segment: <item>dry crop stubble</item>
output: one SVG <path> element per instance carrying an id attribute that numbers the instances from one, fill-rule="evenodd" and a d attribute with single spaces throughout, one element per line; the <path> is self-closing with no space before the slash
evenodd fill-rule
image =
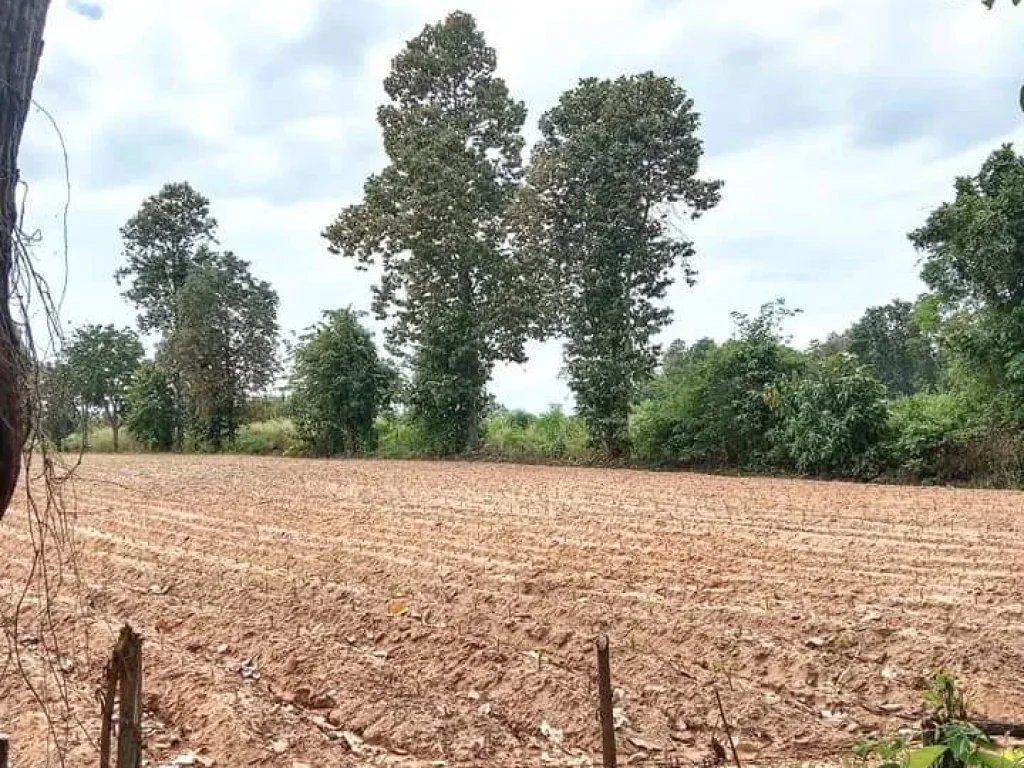
<path id="1" fill-rule="evenodd" d="M 620 752 L 703 757 L 718 715 L 709 686 L 718 685 L 744 761 L 836 757 L 884 721 L 860 705 L 914 709 L 921 680 L 938 665 L 961 677 L 979 709 L 991 717 L 1023 720 L 1024 666 L 1019 640 L 1024 626 L 1024 495 L 557 467 L 385 461 L 326 462 L 244 457 L 89 456 L 78 477 L 79 568 L 91 591 L 83 605 L 60 604 L 60 631 L 70 637 L 89 627 L 91 656 L 71 659 L 65 677 L 86 726 L 99 710 L 90 698 L 119 622 L 128 618 L 144 633 L 150 757 L 159 762 L 191 750 L 227 766 L 254 760 L 276 765 L 369 763 L 484 765 L 538 760 L 543 753 L 566 764 L 599 748 L 592 639 L 600 631 L 611 635 Z M 11 723 L 19 766 L 40 765 L 26 692 L 16 689 L 0 703 L 0 722 Z M 15 514 L 0 527 L 4 552 L 17 552 L 28 536 Z M 14 556 L 0 570 L 5 600 L 24 563 Z"/>

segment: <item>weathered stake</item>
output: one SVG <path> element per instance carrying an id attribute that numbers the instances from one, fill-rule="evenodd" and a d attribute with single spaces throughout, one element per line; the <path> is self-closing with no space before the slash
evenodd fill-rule
<path id="1" fill-rule="evenodd" d="M 616 768 L 616 746 L 614 728 L 611 675 L 610 667 L 609 641 L 607 635 L 600 635 L 596 641 L 599 689 L 600 717 L 602 733 L 603 768 Z"/>
<path id="2" fill-rule="evenodd" d="M 142 639 L 126 624 L 121 630 L 115 654 L 119 675 L 119 700 L 117 768 L 141 768 L 142 756 L 141 721 L 143 708 L 142 701 Z"/>
<path id="3" fill-rule="evenodd" d="M 0 768 L 8 768 L 9 752 L 9 744 L 7 735 L 0 733 Z"/>

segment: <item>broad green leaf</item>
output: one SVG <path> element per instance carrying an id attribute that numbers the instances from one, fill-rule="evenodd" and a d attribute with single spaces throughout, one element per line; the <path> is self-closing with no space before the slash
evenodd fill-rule
<path id="1" fill-rule="evenodd" d="M 947 747 L 943 745 L 934 745 L 923 747 L 908 753 L 905 763 L 905 768 L 929 768 L 946 752 Z"/>

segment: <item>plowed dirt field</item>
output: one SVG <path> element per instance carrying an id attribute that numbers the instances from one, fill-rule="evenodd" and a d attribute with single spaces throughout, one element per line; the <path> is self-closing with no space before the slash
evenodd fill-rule
<path id="1" fill-rule="evenodd" d="M 25 600 L 15 643 L 0 679 L 0 728 L 11 733 L 15 768 L 46 765 L 46 722 L 22 678 L 40 681 L 47 665 L 55 671 L 38 691 L 54 716 L 53 739 L 70 746 L 67 765 L 94 765 L 99 708 L 94 696 L 119 623 L 128 619 L 145 637 L 146 730 L 151 764 L 314 766 L 361 765 L 580 765 L 599 753 L 594 636 L 610 635 L 621 761 L 685 763 L 706 757 L 719 720 L 712 691 L 717 686 L 746 764 L 835 763 L 854 742 L 878 728 L 899 725 L 886 711 L 914 712 L 927 674 L 940 666 L 959 676 L 979 714 L 1024 721 L 1024 494 L 907 488 L 643 472 L 458 463 L 290 460 L 231 457 L 89 456 L 77 473 L 77 576 L 68 568 L 51 614 L 55 632 L 38 631 L 38 602 Z M 15 508 L 0 525 L 0 601 L 9 633 L 32 550 L 24 510 Z"/>

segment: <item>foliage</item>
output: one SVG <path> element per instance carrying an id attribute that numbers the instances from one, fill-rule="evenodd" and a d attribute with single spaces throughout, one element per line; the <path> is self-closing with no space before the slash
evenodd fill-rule
<path id="1" fill-rule="evenodd" d="M 146 446 L 136 441 L 130 432 L 119 435 L 117 447 L 115 450 L 113 431 L 109 425 L 101 423 L 91 424 L 86 438 L 81 430 L 71 433 L 64 442 L 62 449 L 73 452 L 107 453 L 122 452 L 144 452 L 148 450 Z"/>
<path id="2" fill-rule="evenodd" d="M 932 676 L 929 688 L 922 697 L 931 710 L 924 720 L 920 746 L 912 744 L 904 737 L 868 740 L 855 745 L 853 753 L 863 759 L 874 757 L 882 759 L 877 768 L 965 768 L 970 765 L 985 768 L 1013 768 L 1019 765 L 1019 756 L 1012 750 L 998 751 L 995 741 L 968 719 L 966 703 L 953 678 L 941 672 Z"/>
<path id="3" fill-rule="evenodd" d="M 353 454 L 372 450 L 376 441 L 375 422 L 379 410 L 391 395 L 396 374 L 392 368 L 379 358 L 371 334 L 359 324 L 358 314 L 348 308 L 324 313 L 326 321 L 309 330 L 301 339 L 295 354 L 292 407 L 299 436 L 315 455 Z"/>
<path id="4" fill-rule="evenodd" d="M 76 330 L 68 351 L 68 364 L 70 368 L 74 389 L 82 405 L 88 409 L 97 408 L 103 415 L 112 432 L 113 452 L 118 450 L 119 434 L 124 414 L 126 397 L 131 378 L 144 356 L 144 349 L 137 335 L 129 329 L 118 329 L 111 325 L 86 325 Z"/>
<path id="5" fill-rule="evenodd" d="M 406 416 L 390 416 L 388 417 L 378 417 L 376 424 L 378 438 L 377 455 L 387 458 L 413 458 L 428 455 L 427 441 L 419 425 Z"/>
<path id="6" fill-rule="evenodd" d="M 282 395 L 257 395 L 250 397 L 246 403 L 244 419 L 246 423 L 268 422 L 291 418 L 292 414 L 292 405 L 290 397 Z"/>
<path id="7" fill-rule="evenodd" d="M 169 359 L 178 375 L 191 408 L 190 428 L 197 442 L 217 450 L 233 440 L 243 419 L 247 394 L 264 390 L 271 384 L 278 369 L 276 350 L 278 328 L 276 318 L 278 297 L 269 284 L 252 276 L 247 263 L 230 252 L 218 253 L 204 251 L 197 258 L 177 295 L 175 327 L 169 338 Z"/>
<path id="8" fill-rule="evenodd" d="M 524 361 L 524 340 L 536 330 L 536 282 L 509 244 L 507 216 L 521 176 L 523 104 L 511 98 L 504 80 L 495 76 L 496 56 L 469 14 L 455 11 L 441 22 L 424 28 L 392 62 L 392 70 L 383 83 L 390 101 L 377 112 L 389 165 L 366 181 L 363 202 L 344 209 L 324 233 L 332 251 L 357 260 L 362 267 L 379 260 L 382 278 L 374 290 L 374 309 L 380 319 L 391 320 L 386 335 L 393 349 L 411 355 L 414 366 L 412 409 L 434 452 L 451 453 L 473 448 L 478 441 L 484 388 L 496 360 Z"/>
<path id="9" fill-rule="evenodd" d="M 899 476 L 926 481 L 949 481 L 963 478 L 954 477 L 950 462 L 967 434 L 969 414 L 968 408 L 962 397 L 956 392 L 920 393 L 895 401 L 890 408 L 890 431 L 892 438 L 891 454 L 895 470 Z"/>
<path id="10" fill-rule="evenodd" d="M 848 349 L 863 362 L 871 366 L 892 397 L 897 397 L 934 389 L 938 383 L 939 365 L 936 347 L 918 324 L 915 304 L 905 301 L 895 300 L 887 305 L 869 308 L 860 319 L 847 331 Z"/>
<path id="11" fill-rule="evenodd" d="M 813 363 L 785 386 L 782 393 L 783 421 L 779 437 L 784 452 L 798 472 L 823 476 L 868 477 L 876 475 L 882 468 L 888 416 L 885 387 L 868 368 L 860 364 L 850 355 L 838 354 Z"/>
<path id="12" fill-rule="evenodd" d="M 217 223 L 210 215 L 209 201 L 186 182 L 165 184 L 159 192 L 145 200 L 139 210 L 121 229 L 126 264 L 115 272 L 118 284 L 129 283 L 123 295 L 139 309 L 139 325 L 143 332 L 153 331 L 170 332 L 175 328 L 178 308 L 178 293 L 185 284 L 197 255 L 214 243 Z"/>
<path id="13" fill-rule="evenodd" d="M 523 460 L 588 461 L 591 457 L 585 425 L 580 417 L 566 414 L 558 407 L 553 407 L 539 416 L 520 411 L 498 412 L 485 422 L 483 453 L 490 456 Z"/>
<path id="14" fill-rule="evenodd" d="M 964 321 L 952 324 L 945 341 L 992 390 L 1008 395 L 1015 420 L 1024 424 L 1024 160 L 1007 144 L 991 154 L 975 177 L 959 177 L 955 183 L 955 199 L 932 212 L 923 226 L 908 235 L 915 246 L 922 252 L 922 277 L 941 303 L 946 315 L 959 315 Z"/>
<path id="15" fill-rule="evenodd" d="M 703 353 L 663 374 L 652 385 L 652 395 L 638 405 L 633 416 L 631 427 L 635 458 L 647 464 L 766 469 L 777 465 L 779 458 L 776 443 L 783 416 L 781 394 L 786 381 L 806 366 L 803 356 L 782 344 L 781 323 L 795 312 L 779 300 L 763 305 L 755 318 L 733 312 L 736 325 L 736 337 L 719 346 L 703 345 Z"/>
<path id="16" fill-rule="evenodd" d="M 243 454 L 264 455 L 299 456 L 305 454 L 305 447 L 293 422 L 286 418 L 276 418 L 270 420 L 249 422 L 241 426 L 237 435 L 229 447 L 232 452 Z"/>
<path id="17" fill-rule="evenodd" d="M 613 457 L 626 451 L 628 413 L 640 387 L 646 382 L 658 362 L 659 349 L 651 338 L 671 320 L 671 310 L 662 303 L 676 267 L 692 285 L 694 274 L 689 264 L 694 251 L 692 242 L 680 235 L 671 220 L 684 205 L 693 219 L 718 204 L 722 182 L 696 179 L 703 148 L 697 135 L 700 119 L 685 91 L 673 79 L 649 73 L 614 79 L 585 78 L 540 119 L 541 139 L 533 151 L 522 201 L 523 241 L 527 250 L 550 262 L 553 319 L 557 329 L 566 335 L 565 360 L 569 383 L 596 447 Z"/>
<path id="18" fill-rule="evenodd" d="M 169 450 L 174 444 L 176 416 L 175 394 L 165 369 L 155 362 L 145 361 L 135 370 L 126 393 L 126 401 L 128 416 L 126 425 L 131 436 L 141 445 L 150 450 Z"/>
<path id="19" fill-rule="evenodd" d="M 125 264 L 114 273 L 118 285 L 126 286 L 123 295 L 137 308 L 139 328 L 144 332 L 160 332 L 162 344 L 167 347 L 179 324 L 180 294 L 200 257 L 208 252 L 215 241 L 217 222 L 210 214 L 210 201 L 186 182 L 167 183 L 155 194 L 144 200 L 139 210 L 121 229 Z M 188 418 L 185 385 L 171 355 L 164 362 L 174 396 L 174 445 L 183 449 Z"/>

